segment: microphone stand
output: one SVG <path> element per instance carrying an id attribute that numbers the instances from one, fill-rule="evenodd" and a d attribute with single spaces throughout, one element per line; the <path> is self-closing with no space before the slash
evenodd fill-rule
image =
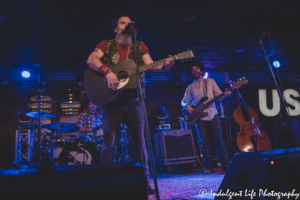
<path id="1" fill-rule="evenodd" d="M 299 141 L 297 137 L 296 133 L 291 121 L 290 117 L 287 112 L 287 107 L 285 103 L 284 98 L 282 94 L 281 90 L 280 90 L 278 85 L 274 74 L 271 66 L 265 51 L 261 37 L 266 34 L 269 36 L 271 43 L 272 46 L 272 42 L 270 37 L 268 33 L 263 33 L 260 38 L 260 43 L 264 52 L 265 58 L 266 61 L 268 65 L 272 76 L 279 96 L 280 97 L 281 105 L 283 108 L 285 114 L 288 120 L 291 131 L 294 135 L 296 145 L 299 147 Z M 273 53 L 275 57 L 274 50 L 273 52 Z M 273 50 L 273 47 L 272 48 Z"/>
<path id="2" fill-rule="evenodd" d="M 41 145 L 40 147 L 41 143 L 41 121 L 40 123 L 41 115 L 40 117 L 41 113 L 40 105 L 41 101 L 41 96 L 44 92 L 49 86 L 51 84 L 45 84 L 45 86 L 43 90 L 38 94 L 36 99 L 34 100 L 38 100 L 38 146 L 37 163 L 38 167 L 40 166 L 41 156 Z M 53 81 L 49 82 L 52 83 L 52 82 Z"/>
<path id="3" fill-rule="evenodd" d="M 136 69 L 137 78 L 139 90 L 139 99 L 142 104 L 143 111 L 145 122 L 146 127 L 144 127 L 144 129 L 146 132 L 147 141 L 149 158 L 150 158 L 151 167 L 153 175 L 153 179 L 155 187 L 156 199 L 160 200 L 160 198 L 158 188 L 156 173 L 154 161 L 153 156 L 152 144 L 151 143 L 149 128 L 147 117 L 146 109 L 145 106 L 145 102 L 143 96 L 142 88 L 141 87 L 139 70 L 137 54 L 137 42 L 136 44 L 137 31 L 135 27 L 135 23 L 133 23 L 132 26 L 133 28 L 131 32 L 135 33 L 134 34 L 134 44 L 133 48 L 135 57 Z M 148 182 L 148 187 L 150 187 L 149 183 Z"/>

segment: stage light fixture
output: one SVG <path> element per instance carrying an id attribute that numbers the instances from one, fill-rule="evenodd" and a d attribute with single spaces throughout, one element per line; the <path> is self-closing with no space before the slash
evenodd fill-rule
<path id="1" fill-rule="evenodd" d="M 275 60 L 274 62 L 273 60 L 273 65 L 275 68 L 279 68 L 281 65 L 279 61 Z"/>
<path id="2" fill-rule="evenodd" d="M 30 72 L 28 71 L 22 71 L 21 75 L 22 75 L 23 78 L 29 78 L 30 76 Z"/>
<path id="3" fill-rule="evenodd" d="M 203 78 L 206 79 L 208 78 L 208 73 L 206 72 Z"/>

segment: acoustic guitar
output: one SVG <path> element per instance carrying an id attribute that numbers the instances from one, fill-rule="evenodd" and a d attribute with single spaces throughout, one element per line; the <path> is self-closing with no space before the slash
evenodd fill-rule
<path id="1" fill-rule="evenodd" d="M 120 82 L 116 90 L 108 88 L 107 83 L 105 77 L 101 73 L 90 68 L 86 72 L 84 78 L 84 83 L 87 95 L 90 101 L 99 106 L 106 106 L 110 105 L 119 100 L 120 97 L 122 96 L 126 89 L 134 89 L 138 87 L 137 73 L 136 65 L 134 61 L 130 59 L 127 59 L 116 65 L 107 64 L 103 63 L 108 67 L 109 67 L 112 71 L 117 77 Z M 140 73 L 158 66 L 164 65 L 166 59 L 164 59 L 145 65 L 138 67 L 138 73 Z M 194 57 L 193 51 L 188 51 L 172 56 L 173 60 L 177 60 L 186 59 Z"/>

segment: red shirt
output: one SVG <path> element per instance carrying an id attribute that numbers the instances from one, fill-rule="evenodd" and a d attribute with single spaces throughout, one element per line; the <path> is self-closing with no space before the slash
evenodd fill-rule
<path id="1" fill-rule="evenodd" d="M 128 59 L 129 55 L 128 56 L 128 51 L 130 54 L 130 49 L 127 49 L 130 47 L 122 47 L 118 42 L 117 45 L 117 49 L 119 56 L 120 60 L 119 58 L 119 63 L 126 59 Z M 107 48 L 107 40 L 104 40 L 102 41 L 95 47 L 98 48 L 104 53 L 106 52 Z M 140 42 L 141 46 L 142 54 L 143 55 L 150 52 L 145 44 L 141 41 Z"/>

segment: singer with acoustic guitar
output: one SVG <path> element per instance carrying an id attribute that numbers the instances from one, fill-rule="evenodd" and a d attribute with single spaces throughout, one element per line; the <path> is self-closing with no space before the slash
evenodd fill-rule
<path id="1" fill-rule="evenodd" d="M 143 110 L 138 99 L 138 89 L 126 89 L 119 98 L 111 104 L 102 108 L 102 119 L 104 137 L 104 141 L 101 153 L 101 163 L 113 163 L 114 157 L 115 144 L 117 140 L 117 134 L 122 121 L 127 124 L 131 137 L 134 149 L 134 157 L 136 161 L 142 164 L 145 169 L 147 180 L 149 177 L 149 171 L 147 153 L 144 136 L 144 119 Z M 116 38 L 109 40 L 104 40 L 97 45 L 94 51 L 88 56 L 87 63 L 90 68 L 102 74 L 105 79 L 107 88 L 106 87 L 107 94 L 117 93 L 119 85 L 123 83 L 113 72 L 113 68 L 122 62 L 123 63 L 135 61 L 134 51 L 134 47 L 137 47 L 137 64 L 140 66 L 144 64 L 147 65 L 153 63 L 153 61 L 149 53 L 147 46 L 141 41 L 132 42 L 132 32 L 127 31 L 132 23 L 131 19 L 127 16 L 122 16 L 115 21 L 113 31 Z M 169 56 L 162 64 L 151 69 L 153 72 L 169 71 L 174 64 L 174 60 Z M 144 98 L 145 98 L 145 92 L 144 73 L 140 73 L 140 80 Z M 102 104 L 101 102 L 97 103 L 97 98 L 95 101 L 92 95 L 88 96 L 95 104 Z M 100 89 L 95 85 L 93 89 L 96 91 Z M 100 92 L 99 96 L 103 97 L 103 93 Z"/>

